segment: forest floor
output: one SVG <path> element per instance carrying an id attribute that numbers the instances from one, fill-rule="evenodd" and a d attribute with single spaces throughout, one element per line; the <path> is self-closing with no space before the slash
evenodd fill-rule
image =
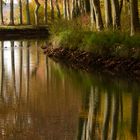
<path id="1" fill-rule="evenodd" d="M 11 26 L 7 26 L 3 25 L 5 26 L 0 26 L 0 40 L 4 40 L 7 39 L 5 40 L 18 39 L 23 39 L 38 38 L 45 38 L 47 37 L 49 33 L 48 26 L 41 26 L 25 25 Z"/>

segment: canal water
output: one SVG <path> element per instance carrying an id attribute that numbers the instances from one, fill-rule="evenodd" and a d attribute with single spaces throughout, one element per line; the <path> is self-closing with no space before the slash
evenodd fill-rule
<path id="1" fill-rule="evenodd" d="M 111 76 L 103 75 L 99 73 L 88 73 L 72 69 L 55 62 L 44 55 L 41 46 L 45 46 L 47 42 L 36 40 L 26 40 L 22 41 L 1 41 L 0 44 L 0 140 L 140 140 L 140 101 L 139 97 L 140 93 L 140 85 L 138 82 L 127 79 L 119 78 Z"/>

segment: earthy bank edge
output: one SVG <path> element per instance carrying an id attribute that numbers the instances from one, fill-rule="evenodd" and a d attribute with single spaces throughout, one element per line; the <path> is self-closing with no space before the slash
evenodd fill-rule
<path id="1" fill-rule="evenodd" d="M 50 47 L 45 47 L 47 48 L 42 48 L 44 49 L 44 53 L 48 56 L 52 58 L 73 68 L 80 69 L 87 71 L 94 71 L 99 70 L 106 73 L 106 72 L 111 74 L 114 75 L 120 75 L 127 76 L 139 79 L 140 81 L 140 60 L 132 58 L 124 58 L 108 57 L 100 56 L 90 52 L 81 51 L 77 49 L 72 49 L 60 47 L 56 48 Z"/>
<path id="2" fill-rule="evenodd" d="M 6 27 L 8 28 L 4 27 L 2 28 L 1 26 L 0 31 L 0 40 L 8 40 L 17 39 L 15 40 L 26 39 L 39 38 L 43 39 L 41 38 L 47 38 L 46 36 L 50 35 L 49 34 L 49 32 L 48 27 L 44 26 L 35 27 L 33 26 L 25 27 L 27 26 L 23 27 L 25 26 L 21 27 L 23 26 L 19 27 L 21 26 L 17 27 L 8 27 L 10 28 Z"/>

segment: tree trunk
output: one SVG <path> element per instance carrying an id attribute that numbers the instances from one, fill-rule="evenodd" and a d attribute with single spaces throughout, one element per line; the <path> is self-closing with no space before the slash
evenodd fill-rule
<path id="1" fill-rule="evenodd" d="M 124 0 L 120 0 L 120 8 L 119 12 L 121 13 L 122 12 L 123 4 Z"/>
<path id="2" fill-rule="evenodd" d="M 0 0 L 0 24 L 4 24 L 3 17 L 3 2 L 4 1 Z"/>
<path id="3" fill-rule="evenodd" d="M 140 25 L 139 24 L 139 20 L 138 7 L 138 0 L 130 0 L 130 10 L 131 24 L 131 36 L 133 36 L 137 30 Z"/>
<path id="4" fill-rule="evenodd" d="M 70 14 L 71 16 L 70 11 L 70 2 L 71 1 L 67 0 L 67 13 L 68 21 L 71 17 Z"/>
<path id="5" fill-rule="evenodd" d="M 96 27 L 98 31 L 101 31 L 103 28 L 103 23 L 101 14 L 100 1 L 98 0 L 93 0 L 93 5 L 95 13 L 96 23 Z"/>
<path id="6" fill-rule="evenodd" d="M 46 25 L 47 23 L 48 17 L 47 16 L 48 12 L 47 11 L 47 4 L 48 0 L 45 0 L 44 7 L 44 21 Z"/>
<path id="7" fill-rule="evenodd" d="M 112 27 L 112 16 L 111 5 L 111 1 L 109 0 L 104 0 L 105 12 L 105 19 L 106 27 L 108 28 Z"/>
<path id="8" fill-rule="evenodd" d="M 90 0 L 90 16 L 91 26 L 91 30 L 93 30 L 94 22 L 94 11 L 93 4 L 93 0 Z"/>
<path id="9" fill-rule="evenodd" d="M 84 15 L 85 15 L 85 0 L 80 0 L 81 2 L 80 8 L 81 10 L 81 14 Z"/>
<path id="10" fill-rule="evenodd" d="M 56 5 L 57 13 L 58 18 L 61 18 L 61 14 L 58 2 L 58 0 L 55 1 Z"/>
<path id="11" fill-rule="evenodd" d="M 26 0 L 26 12 L 27 24 L 30 25 L 31 24 L 30 21 L 30 13 L 29 4 L 29 0 Z"/>
<path id="12" fill-rule="evenodd" d="M 50 0 L 50 4 L 51 14 L 51 18 L 53 21 L 54 17 L 54 9 L 53 0 Z"/>
<path id="13" fill-rule="evenodd" d="M 120 13 L 121 15 L 120 11 L 119 2 L 118 0 L 112 0 L 113 16 L 113 25 L 114 29 L 120 29 L 121 24 L 120 23 Z"/>
<path id="14" fill-rule="evenodd" d="M 63 11 L 64 19 L 68 18 L 67 17 L 67 7 L 66 0 L 63 0 Z"/>
<path id="15" fill-rule="evenodd" d="M 35 14 L 35 24 L 38 25 L 39 23 L 39 18 L 38 11 L 40 6 L 40 2 L 39 4 L 38 0 L 35 0 L 36 5 Z"/>
<path id="16" fill-rule="evenodd" d="M 85 0 L 85 7 L 86 13 L 89 13 L 90 11 L 90 0 Z"/>
<path id="17" fill-rule="evenodd" d="M 76 3 L 75 8 L 76 8 L 75 11 L 76 17 L 80 15 L 80 10 L 78 1 L 80 0 L 76 0 L 76 1 L 75 5 Z"/>
<path id="18" fill-rule="evenodd" d="M 13 0 L 10 0 L 10 25 L 14 25 L 14 5 Z"/>
<path id="19" fill-rule="evenodd" d="M 20 18 L 19 21 L 21 25 L 23 24 L 22 17 L 22 4 L 21 0 L 19 0 L 19 12 L 20 16 L 19 14 Z"/>
<path id="20" fill-rule="evenodd" d="M 72 19 L 75 15 L 75 0 L 72 0 L 72 4 L 71 11 L 71 17 Z"/>

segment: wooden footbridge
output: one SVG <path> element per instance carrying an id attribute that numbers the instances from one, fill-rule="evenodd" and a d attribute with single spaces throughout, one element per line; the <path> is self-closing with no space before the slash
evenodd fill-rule
<path id="1" fill-rule="evenodd" d="M 38 37 L 42 38 L 43 37 L 47 37 L 48 33 L 49 33 L 48 30 L 47 22 L 48 24 L 47 17 L 47 5 L 46 0 L 44 0 L 44 15 L 40 17 L 38 11 L 40 7 L 40 2 L 39 4 L 38 0 L 32 0 L 32 2 L 34 2 L 35 9 L 34 12 L 31 12 L 30 4 L 30 0 L 17 0 L 16 3 L 16 10 L 14 9 L 15 7 L 15 0 L 0 0 L 0 39 L 5 39 L 17 38 L 15 39 L 23 38 Z M 40 24 L 39 22 L 39 18 L 43 18 L 43 23 Z M 5 17 L 5 8 L 7 11 L 7 17 Z M 8 5 L 6 9 L 5 4 Z M 15 12 L 17 9 L 17 13 Z M 33 15 L 32 17 L 31 19 L 31 15 Z M 32 20 L 33 17 L 33 22 Z"/>
<path id="2" fill-rule="evenodd" d="M 49 33 L 48 26 L 46 25 L 39 26 L 29 25 L 24 26 L 20 25 L 21 26 L 1 26 L 0 29 L 0 40 L 6 40 L 17 39 L 15 40 L 21 39 L 25 39 L 38 38 L 43 39 L 48 37 Z"/>

